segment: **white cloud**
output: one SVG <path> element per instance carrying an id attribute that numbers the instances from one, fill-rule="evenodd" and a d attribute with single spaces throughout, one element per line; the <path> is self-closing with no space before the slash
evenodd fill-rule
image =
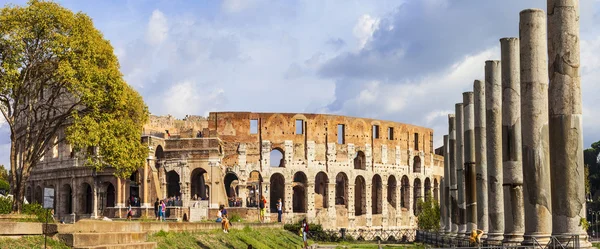
<path id="1" fill-rule="evenodd" d="M 356 24 L 353 29 L 354 36 L 358 39 L 359 43 L 359 50 L 365 47 L 367 43 L 371 40 L 373 34 L 379 27 L 380 19 L 376 17 L 372 17 L 367 14 L 363 14 L 358 20 Z"/>
<path id="2" fill-rule="evenodd" d="M 201 85 L 195 84 L 193 81 L 188 80 L 175 84 L 164 92 L 162 98 L 162 108 L 161 112 L 171 114 L 177 117 L 182 117 L 189 114 L 192 115 L 207 115 L 209 111 L 213 111 L 217 110 L 219 105 L 224 101 L 224 96 L 225 92 L 222 88 L 208 89 L 203 89 Z"/>
<path id="3" fill-rule="evenodd" d="M 153 11 L 148 23 L 146 34 L 146 40 L 149 44 L 154 45 L 159 45 L 167 38 L 169 29 L 168 26 L 167 19 L 161 11 L 157 9 Z"/>

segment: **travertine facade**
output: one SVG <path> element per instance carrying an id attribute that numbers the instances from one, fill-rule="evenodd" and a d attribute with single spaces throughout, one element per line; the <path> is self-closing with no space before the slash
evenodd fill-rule
<path id="1" fill-rule="evenodd" d="M 439 200 L 440 182 L 443 175 L 443 156 L 434 153 L 432 129 L 386 121 L 331 115 L 311 114 L 229 112 L 213 112 L 206 118 L 192 116 L 182 120 L 152 116 L 144 129 L 142 140 L 150 149 L 147 163 L 128 179 L 116 179 L 109 170 L 96 173 L 80 165 L 77 158 L 71 158 L 67 147 L 56 148 L 60 155 L 46 158 L 32 174 L 27 199 L 38 201 L 37 189 L 46 186 L 54 187 L 59 195 L 56 215 L 60 217 L 76 217 L 119 216 L 118 209 L 125 206 L 132 196 L 139 198 L 140 210 L 151 209 L 156 198 L 179 196 L 182 201 L 182 209 L 195 205 L 197 199 L 207 199 L 212 209 L 221 204 L 237 206 L 232 200 L 241 201 L 240 209 L 249 208 L 256 209 L 256 202 L 261 195 L 267 198 L 267 212 L 276 213 L 276 201 L 282 197 L 284 222 L 296 221 L 304 217 L 330 228 L 416 228 L 416 202 L 418 198 L 430 197 Z M 276 215 L 267 215 L 267 219 L 276 219 Z"/>

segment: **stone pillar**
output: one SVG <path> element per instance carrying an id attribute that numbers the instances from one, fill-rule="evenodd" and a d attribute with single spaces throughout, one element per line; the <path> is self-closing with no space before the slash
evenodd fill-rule
<path id="1" fill-rule="evenodd" d="M 365 184 L 366 192 L 366 223 L 367 227 L 371 227 L 372 225 L 372 216 L 373 218 L 372 211 L 372 178 L 371 180 L 371 184 Z"/>
<path id="2" fill-rule="evenodd" d="M 487 181 L 488 174 L 487 172 L 486 137 L 485 96 L 485 82 L 480 80 L 474 80 L 474 111 L 475 123 L 474 121 L 475 129 L 475 152 L 476 172 L 477 206 L 477 222 L 478 228 L 485 232 L 482 238 L 487 238 L 488 226 L 488 187 Z"/>
<path id="3" fill-rule="evenodd" d="M 477 210 L 476 187 L 476 174 L 475 157 L 474 114 L 474 99 L 473 92 L 463 92 L 463 99 L 464 129 L 463 135 L 464 147 L 464 161 L 465 183 L 465 190 L 467 225 L 467 232 L 469 235 L 472 230 L 477 229 Z"/>
<path id="4" fill-rule="evenodd" d="M 456 124 L 456 159 L 455 163 L 456 169 L 457 186 L 458 198 L 458 236 L 463 237 L 468 236 L 466 224 L 466 211 L 465 194 L 465 190 L 464 157 L 464 143 L 463 139 L 464 133 L 463 125 L 464 127 L 463 112 L 463 104 L 458 102 L 455 106 Z"/>
<path id="5" fill-rule="evenodd" d="M 123 196 L 124 196 L 121 179 L 120 177 L 116 177 L 116 183 L 115 187 L 116 191 L 116 200 L 115 207 L 124 207 Z"/>
<path id="6" fill-rule="evenodd" d="M 455 114 L 448 114 L 449 132 L 449 151 L 448 149 L 449 157 L 449 173 L 450 209 L 451 231 L 451 235 L 456 235 L 458 232 L 458 204 L 457 197 L 458 195 L 457 190 L 456 163 L 455 156 L 456 158 L 456 142 L 455 137 L 456 133 L 455 126 Z"/>
<path id="7" fill-rule="evenodd" d="M 550 162 L 552 186 L 552 216 L 553 225 L 552 234 L 557 236 L 572 234 L 579 234 L 580 247 L 591 247 L 592 245 L 588 242 L 586 233 L 579 224 L 581 219 L 586 218 L 585 182 L 583 152 L 582 105 L 581 93 L 579 27 L 579 0 L 548 0 L 547 5 L 549 77 L 549 104 Z"/>
<path id="8" fill-rule="evenodd" d="M 309 181 L 305 190 L 307 201 L 306 199 L 307 208 L 306 213 L 308 222 L 315 222 L 316 213 L 315 206 L 315 182 L 313 181 Z"/>
<path id="9" fill-rule="evenodd" d="M 501 80 L 501 65 L 500 61 L 494 60 L 489 60 L 485 62 L 485 89 L 486 111 L 486 134 L 488 178 L 488 196 L 489 222 L 488 241 L 499 242 L 503 240 L 503 234 L 505 229 L 504 218 L 504 202 L 502 184 L 503 171 L 502 166 L 502 144 L 501 131 L 502 127 L 501 118 L 501 101 L 502 97 Z"/>
<path id="10" fill-rule="evenodd" d="M 381 201 L 382 205 L 381 210 L 382 210 L 381 215 L 382 223 L 382 227 L 387 227 L 388 225 L 388 203 L 387 199 L 388 191 L 387 179 L 385 180 L 382 179 L 382 190 Z"/>
<path id="11" fill-rule="evenodd" d="M 287 183 L 286 181 L 284 191 L 284 201 L 283 199 L 284 204 L 284 208 L 283 212 L 285 213 L 284 217 L 282 217 L 286 222 L 284 223 L 291 223 L 293 219 L 293 187 L 292 183 Z"/>
<path id="12" fill-rule="evenodd" d="M 522 146 L 524 187 L 525 229 L 525 245 L 533 244 L 531 237 L 535 238 L 541 245 L 549 241 L 552 229 L 551 182 L 550 170 L 548 116 L 548 81 L 546 51 L 546 26 L 545 13 L 539 9 L 527 9 L 520 12 L 519 34 L 520 38 L 520 62 L 521 90 Z M 568 199 L 568 195 L 563 197 Z"/>
<path id="13" fill-rule="evenodd" d="M 523 241 L 524 227 L 523 184 L 522 155 L 521 130 L 520 91 L 520 83 L 519 42 L 518 38 L 500 38 L 501 47 L 502 75 L 502 134 L 503 180 L 504 212 L 505 225 L 504 242 L 512 245 L 519 244 Z"/>
<path id="14" fill-rule="evenodd" d="M 355 184 L 348 182 L 348 194 L 347 198 L 348 212 L 348 228 L 352 228 L 356 226 L 355 221 L 355 209 L 354 200 L 355 196 L 354 192 Z"/>
<path id="15" fill-rule="evenodd" d="M 142 198 L 143 198 L 141 202 L 143 207 L 149 207 L 151 206 L 148 193 L 148 185 L 149 181 L 148 178 L 149 172 L 149 167 L 150 159 L 147 159 L 145 165 L 144 163 L 142 182 L 143 194 Z M 180 178 L 183 178 L 185 176 L 180 176 Z"/>
<path id="16" fill-rule="evenodd" d="M 270 187 L 271 189 L 270 182 L 268 181 L 266 182 L 262 182 L 262 185 L 263 189 L 261 195 L 264 196 L 267 201 L 267 202 L 265 205 L 265 211 L 264 222 L 270 222 L 270 211 L 271 213 L 270 206 L 271 201 L 270 194 Z"/>
<path id="17" fill-rule="evenodd" d="M 98 186 L 96 177 L 93 177 L 92 196 L 92 216 L 89 218 L 96 219 L 98 218 Z"/>
<path id="18" fill-rule="evenodd" d="M 443 222 L 445 227 L 444 231 L 446 234 L 450 234 L 452 230 L 451 218 L 451 214 L 450 185 L 450 164 L 449 159 L 450 161 L 449 148 L 449 135 L 444 135 L 443 140 L 444 138 L 444 178 L 442 187 L 443 189 L 443 200 L 444 214 L 444 218 Z"/>
<path id="19" fill-rule="evenodd" d="M 328 188 L 327 189 L 328 193 L 327 198 L 328 206 L 327 211 L 328 217 L 330 220 L 331 228 L 336 228 L 337 226 L 337 220 L 336 222 L 337 217 L 336 213 L 335 196 L 335 180 L 337 179 L 333 178 L 335 179 L 330 179 L 330 183 L 327 184 Z"/>

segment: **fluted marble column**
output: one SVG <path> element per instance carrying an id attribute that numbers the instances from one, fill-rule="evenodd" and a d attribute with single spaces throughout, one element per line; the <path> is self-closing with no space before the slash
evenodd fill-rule
<path id="1" fill-rule="evenodd" d="M 523 241 L 524 227 L 523 184 L 522 155 L 521 130 L 521 116 L 520 105 L 521 103 L 520 86 L 519 42 L 518 38 L 500 38 L 501 48 L 502 72 L 502 147 L 504 171 L 503 172 L 503 188 L 505 205 L 504 207 L 505 225 L 504 242 L 512 244 L 519 244 Z"/>
<path id="2" fill-rule="evenodd" d="M 581 219 L 586 218 L 585 182 L 583 148 L 582 109 L 580 68 L 579 19 L 579 0 L 547 0 L 547 6 L 549 75 L 550 79 L 549 88 L 550 107 L 549 111 L 550 149 L 550 161 L 552 186 L 552 193 L 553 235 L 579 234 L 580 247 L 591 247 L 586 233 L 579 224 Z"/>
<path id="3" fill-rule="evenodd" d="M 463 94 L 464 134 L 463 138 L 464 144 L 464 161 L 465 183 L 465 190 L 467 225 L 467 233 L 470 233 L 472 230 L 477 229 L 477 210 L 476 187 L 476 174 L 475 157 L 474 114 L 474 99 L 473 92 L 464 92 Z"/>
<path id="4" fill-rule="evenodd" d="M 458 199 L 457 201 L 458 193 L 456 171 L 456 129 L 455 114 L 448 114 L 449 140 L 449 164 L 450 168 L 449 172 L 450 192 L 450 202 L 451 232 L 452 235 L 456 235 L 458 232 Z"/>
<path id="5" fill-rule="evenodd" d="M 525 226 L 525 245 L 530 245 L 534 243 L 531 238 L 542 244 L 548 242 L 552 231 L 552 217 L 549 144 L 548 109 L 548 74 L 546 54 L 546 15 L 541 9 L 527 9 L 520 12 L 519 33 L 520 37 L 521 91 L 522 145 L 524 188 Z"/>
<path id="6" fill-rule="evenodd" d="M 444 138 L 444 178 L 443 185 L 445 214 L 444 221 L 445 226 L 445 230 L 444 230 L 446 234 L 450 234 L 452 230 L 451 218 L 451 211 L 450 188 L 450 170 L 449 139 L 449 135 L 444 135 L 443 140 Z"/>
<path id="7" fill-rule="evenodd" d="M 486 110 L 486 133 L 487 155 L 488 177 L 488 194 L 489 224 L 488 241 L 498 242 L 503 240 L 503 235 L 505 227 L 504 220 L 504 202 L 502 184 L 503 171 L 502 166 L 502 149 L 501 145 L 502 141 L 501 134 L 502 125 L 501 120 L 501 100 L 502 96 L 501 81 L 501 62 L 497 60 L 489 60 L 485 62 L 485 88 Z"/>
<path id="8" fill-rule="evenodd" d="M 464 157 L 464 146 L 463 135 L 464 137 L 463 128 L 464 124 L 463 115 L 463 104 L 458 102 L 455 106 L 456 124 L 456 163 L 455 161 L 457 178 L 458 202 L 458 236 L 463 237 L 467 236 L 466 223 L 466 209 L 465 194 L 465 190 Z"/>
<path id="9" fill-rule="evenodd" d="M 487 179 L 488 175 L 487 171 L 486 138 L 486 133 L 485 100 L 485 82 L 480 80 L 474 80 L 474 101 L 475 109 L 474 107 L 475 123 L 475 158 L 477 174 L 477 222 L 478 228 L 485 232 L 482 238 L 487 238 L 488 228 L 489 230 L 488 221 L 488 188 Z"/>

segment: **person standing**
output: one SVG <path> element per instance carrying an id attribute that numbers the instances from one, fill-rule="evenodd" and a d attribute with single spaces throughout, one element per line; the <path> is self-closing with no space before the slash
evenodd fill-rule
<path id="1" fill-rule="evenodd" d="M 159 215 L 159 199 L 157 198 L 154 204 L 155 219 L 158 220 L 160 218 Z"/>
<path id="2" fill-rule="evenodd" d="M 266 199 L 263 195 L 262 198 L 259 202 L 260 214 L 260 222 L 263 223 L 264 223 L 265 210 L 266 200 Z"/>
<path id="3" fill-rule="evenodd" d="M 304 245 L 304 248 L 308 248 L 307 236 L 309 229 L 309 227 L 306 219 L 305 217 L 302 221 L 302 227 L 301 225 L 302 231 Z"/>
<path id="4" fill-rule="evenodd" d="M 132 211 L 131 202 L 129 202 L 128 205 L 127 220 L 131 220 L 132 216 Z"/>
<path id="5" fill-rule="evenodd" d="M 277 206 L 278 218 L 278 222 L 282 223 L 282 200 L 280 197 L 278 200 Z"/>

